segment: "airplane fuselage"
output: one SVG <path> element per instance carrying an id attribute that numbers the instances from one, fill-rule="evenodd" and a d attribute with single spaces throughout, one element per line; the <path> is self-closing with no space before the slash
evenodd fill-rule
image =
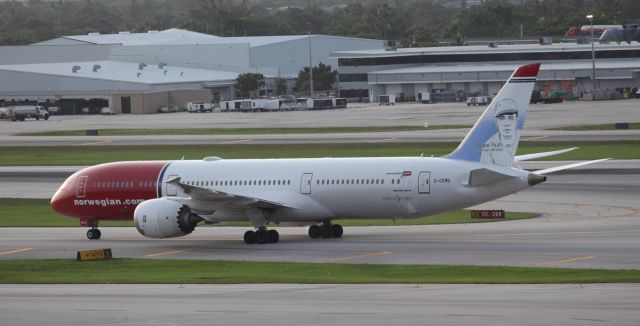
<path id="1" fill-rule="evenodd" d="M 504 174 L 514 175 L 512 179 L 479 187 L 468 187 L 469 171 L 483 166 L 483 164 L 440 158 L 408 157 L 388 158 L 336 158 L 302 159 L 195 160 L 110 163 L 83 169 L 70 178 L 61 189 L 73 188 L 60 193 L 72 194 L 64 203 L 69 215 L 86 220 L 130 220 L 137 204 L 149 199 L 167 197 L 189 197 L 182 188 L 166 182 L 179 175 L 183 183 L 196 187 L 231 193 L 274 202 L 286 202 L 288 207 L 279 207 L 270 212 L 268 220 L 274 222 L 315 222 L 340 218 L 414 218 L 465 207 L 504 196 L 529 187 L 526 171 L 510 168 L 500 168 Z M 190 204 L 192 211 L 210 221 L 247 220 L 244 210 L 205 201 L 196 201 Z M 65 210 L 60 203 L 58 209 Z"/>

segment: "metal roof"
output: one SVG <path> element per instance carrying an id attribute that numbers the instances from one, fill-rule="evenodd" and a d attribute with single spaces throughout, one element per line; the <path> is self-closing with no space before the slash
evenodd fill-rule
<path id="1" fill-rule="evenodd" d="M 509 62 L 511 63 L 488 64 L 440 65 L 430 65 L 416 66 L 404 68 L 374 71 L 369 74 L 401 74 L 432 73 L 455 73 L 478 72 L 511 72 L 521 65 L 530 63 L 532 62 Z M 544 62 L 539 69 L 542 71 L 559 71 L 592 69 L 592 60 L 578 60 L 580 61 L 560 62 Z M 640 68 L 640 61 L 636 60 L 614 60 L 609 59 L 605 60 L 596 60 L 596 69 L 636 69 Z"/>
<path id="2" fill-rule="evenodd" d="M 64 36 L 60 38 L 84 42 L 91 44 L 114 45 L 149 45 L 196 38 L 217 39 L 221 37 L 180 29 L 174 29 L 176 28 L 159 31 L 149 31 L 145 33 L 139 33 L 121 32 L 117 34 L 107 34 L 91 33 L 84 35 Z"/>
<path id="3" fill-rule="evenodd" d="M 91 62 L 76 62 L 9 65 L 0 65 L 0 71 L 8 71 L 59 76 L 64 77 L 83 78 L 103 80 L 147 84 L 168 84 L 191 83 L 198 82 L 219 84 L 228 82 L 234 84 L 238 73 L 232 72 L 190 68 L 171 66 L 165 66 L 161 69 L 156 65 L 148 65 L 139 71 L 139 64 L 126 62 L 114 61 L 93 61 Z M 94 65 L 99 65 L 100 67 L 95 73 L 93 70 Z M 72 70 L 74 66 L 81 67 L 74 73 Z"/>
<path id="4" fill-rule="evenodd" d="M 81 35 L 65 36 L 58 38 L 33 44 L 34 45 L 50 45 L 48 44 L 60 45 L 84 43 L 89 44 L 112 45 L 174 45 L 197 44 L 249 44 L 250 47 L 257 47 L 304 39 L 308 38 L 308 35 L 255 36 L 235 37 L 222 37 L 180 29 L 169 29 L 161 31 L 151 31 L 144 33 L 137 33 L 121 32 L 117 34 L 106 34 L 92 33 L 85 35 Z M 324 38 L 357 39 L 356 38 L 322 35 L 311 35 L 312 38 L 326 37 Z"/>
<path id="5" fill-rule="evenodd" d="M 356 58 L 379 57 L 409 56 L 428 55 L 445 55 L 468 54 L 515 53 L 558 52 L 581 51 L 591 51 L 591 44 L 561 43 L 554 43 L 549 45 L 529 44 L 497 45 L 497 47 L 481 46 L 452 46 L 417 48 L 400 48 L 395 51 L 388 51 L 381 49 L 373 50 L 345 51 L 331 52 L 332 58 Z M 640 43 L 633 43 L 629 44 L 625 43 L 618 44 L 614 43 L 606 44 L 595 43 L 595 50 L 628 50 L 632 49 L 636 50 L 640 49 Z"/>

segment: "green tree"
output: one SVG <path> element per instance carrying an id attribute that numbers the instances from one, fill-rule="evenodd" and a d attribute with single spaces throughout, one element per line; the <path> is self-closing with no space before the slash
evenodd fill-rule
<path id="1" fill-rule="evenodd" d="M 247 97 L 251 96 L 251 93 L 254 92 L 264 85 L 264 75 L 260 73 L 245 73 L 239 75 L 236 79 L 235 89 L 238 94 L 242 97 Z"/>
<path id="2" fill-rule="evenodd" d="M 283 78 L 276 78 L 274 81 L 276 95 L 286 95 L 287 93 L 287 83 L 285 79 Z"/>
<path id="3" fill-rule="evenodd" d="M 326 65 L 320 62 L 317 66 L 313 67 L 314 91 L 327 91 L 333 89 L 333 85 L 335 84 L 337 77 L 337 71 L 332 69 L 331 65 Z M 296 79 L 296 90 L 303 92 L 307 92 L 310 90 L 309 73 L 309 67 L 304 67 L 299 73 Z"/>

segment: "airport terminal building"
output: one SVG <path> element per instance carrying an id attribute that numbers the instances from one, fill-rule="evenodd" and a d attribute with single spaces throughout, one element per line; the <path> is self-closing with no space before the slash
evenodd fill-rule
<path id="1" fill-rule="evenodd" d="M 531 44 L 478 46 L 452 46 L 428 48 L 409 48 L 335 52 L 331 55 L 339 60 L 338 66 L 341 96 L 353 99 L 368 99 L 375 102 L 379 95 L 394 95 L 398 98 L 415 99 L 420 92 L 428 92 L 448 101 L 461 100 L 467 96 L 476 95 L 494 95 L 518 65 L 535 62 L 542 62 L 536 89 L 546 89 L 563 90 L 577 96 L 593 89 L 591 48 L 591 44 L 559 43 L 549 45 Z M 595 43 L 596 69 L 596 89 L 610 89 L 640 86 L 640 44 L 599 44 Z"/>
<path id="2" fill-rule="evenodd" d="M 215 101 L 233 98 L 235 79 L 239 74 L 248 72 L 261 73 L 266 76 L 266 85 L 261 91 L 264 96 L 274 91 L 274 78 L 285 78 L 291 87 L 300 70 L 309 64 L 309 52 L 311 47 L 313 64 L 324 63 L 337 68 L 337 59 L 329 57 L 331 52 L 349 50 L 382 49 L 384 41 L 321 35 L 302 35 L 235 37 L 221 37 L 178 29 L 142 33 L 121 32 L 117 34 L 91 33 L 87 35 L 65 36 L 26 46 L 0 46 L 0 100 L 9 101 L 54 101 L 60 105 L 63 113 L 72 114 L 87 106 L 94 112 L 101 107 L 110 107 L 117 113 L 153 113 L 163 106 L 174 106 L 184 107 L 188 101 Z"/>

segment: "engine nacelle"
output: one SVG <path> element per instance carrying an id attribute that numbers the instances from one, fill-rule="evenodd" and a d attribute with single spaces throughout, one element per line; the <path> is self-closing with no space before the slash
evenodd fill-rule
<path id="1" fill-rule="evenodd" d="M 190 234 L 194 230 L 197 223 L 202 220 L 199 216 L 192 214 L 188 206 L 182 204 L 174 201 L 163 198 L 147 200 L 137 206 L 134 212 L 134 219 L 135 225 L 139 233 L 147 237 L 154 238 L 167 238 L 183 236 Z"/>

